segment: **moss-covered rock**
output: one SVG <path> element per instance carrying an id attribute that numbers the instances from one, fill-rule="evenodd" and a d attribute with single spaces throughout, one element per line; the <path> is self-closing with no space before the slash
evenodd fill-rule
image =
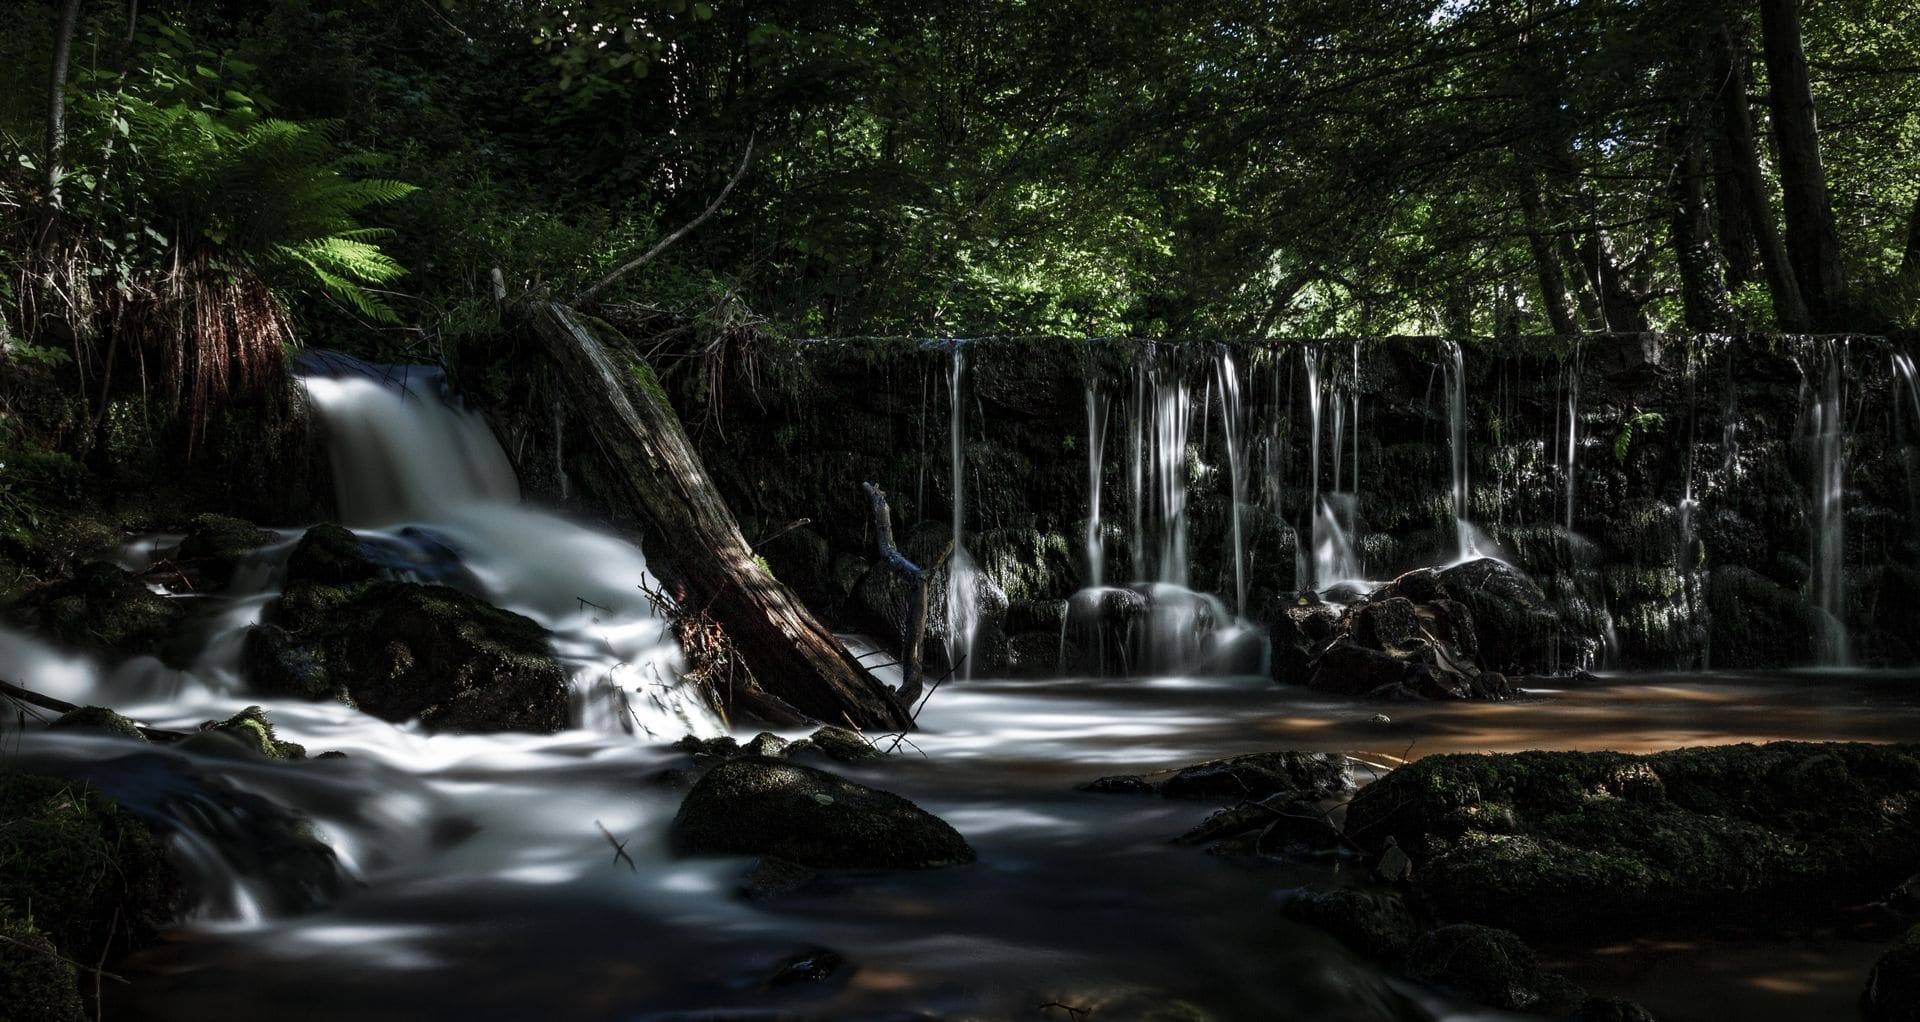
<path id="1" fill-rule="evenodd" d="M 182 743 L 182 748 L 201 754 L 219 756 L 254 756 L 277 760 L 298 760 L 306 758 L 306 749 L 301 745 L 279 739 L 271 722 L 261 707 L 251 706 L 225 720 L 204 722 L 199 732 Z"/>
<path id="2" fill-rule="evenodd" d="M 1719 668 L 1775 668 L 1804 665 L 1815 661 L 1820 631 L 1816 613 L 1801 594 L 1780 585 L 1748 567 L 1728 564 L 1713 571 L 1709 579 L 1707 603 L 1710 615 L 1709 647 L 1712 666 Z"/>
<path id="3" fill-rule="evenodd" d="M 1472 1001 L 1505 1010 L 1557 1016 L 1569 1015 L 1586 1001 L 1586 993 L 1574 983 L 1541 968 L 1532 949 L 1513 933 L 1471 923 L 1440 927 L 1421 936 L 1407 949 L 1402 970 L 1413 979 L 1452 991 Z"/>
<path id="4" fill-rule="evenodd" d="M 49 725 L 49 730 L 82 731 L 129 739 L 143 744 L 148 741 L 137 723 L 109 708 L 90 706 L 76 709 L 64 714 Z"/>
<path id="5" fill-rule="evenodd" d="M 1346 790 L 1352 786 L 1351 766 L 1344 755 L 1278 750 L 1209 761 L 1153 775 L 1117 775 L 1100 778 L 1081 786 L 1081 790 L 1106 793 L 1156 793 L 1168 798 L 1234 803 L 1283 797 L 1295 800 L 1316 801 Z"/>
<path id="6" fill-rule="evenodd" d="M 22 1022 L 80 1022 L 87 1017 L 78 995 L 78 974 L 72 961 L 65 957 L 53 943 L 29 922 L 0 913 L 0 1018 Z"/>
<path id="7" fill-rule="evenodd" d="M 738 758 L 710 768 L 684 800 L 669 830 L 672 846 L 679 854 L 762 855 L 818 868 L 932 868 L 973 862 L 975 852 L 951 826 L 905 799 L 809 767 L 768 759 Z"/>
<path id="8" fill-rule="evenodd" d="M 91 964 L 108 952 L 144 942 L 177 917 L 184 902 L 180 882 L 161 845 L 145 825 L 125 810 L 81 783 L 0 768 L 0 916 L 28 920 L 70 959 Z"/>
<path id="9" fill-rule="evenodd" d="M 1319 928 L 1335 937 L 1358 954 L 1376 961 L 1391 962 L 1399 959 L 1422 932 L 1411 911 L 1400 896 L 1391 892 L 1340 888 L 1303 888 L 1283 903 L 1282 913 L 1286 918 Z"/>
<path id="10" fill-rule="evenodd" d="M 183 667 L 190 661 L 192 650 L 183 640 L 181 626 L 188 612 L 180 603 L 152 591 L 138 576 L 112 564 L 97 561 L 80 566 L 72 576 L 47 585 L 31 595 L 24 606 L 28 623 L 63 643 L 114 657 L 154 654 L 172 666 Z"/>
<path id="11" fill-rule="evenodd" d="M 1375 849 L 1391 839 L 1412 858 L 1414 891 L 1443 919 L 1482 922 L 1548 937 L 1644 932 L 1650 924 L 1693 929 L 1735 916 L 1781 917 L 1870 901 L 1909 875 L 1920 839 L 1920 747 L 1853 744 L 1778 743 L 1674 750 L 1641 757 L 1616 753 L 1543 752 L 1431 756 L 1395 771 L 1361 792 L 1348 807 L 1347 835 Z"/>
<path id="12" fill-rule="evenodd" d="M 552 655 L 548 631 L 536 622 L 451 587 L 385 580 L 352 533 L 336 526 L 318 526 L 301 539 L 290 560 L 288 585 L 261 625 L 248 631 L 242 661 L 250 682 L 260 691 L 311 699 L 336 698 L 391 722 L 418 720 L 429 729 L 468 732 L 525 731 L 549 733 L 565 727 L 569 714 L 568 676 Z"/>
<path id="13" fill-rule="evenodd" d="M 192 565 L 211 582 L 222 586 L 231 580 L 235 567 L 245 558 L 273 542 L 274 534 L 241 519 L 229 516 L 209 513 L 195 516 L 176 553 L 177 558 Z"/>

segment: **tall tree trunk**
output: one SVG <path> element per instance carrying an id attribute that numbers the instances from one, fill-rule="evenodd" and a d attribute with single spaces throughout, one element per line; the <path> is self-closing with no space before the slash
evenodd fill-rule
<path id="1" fill-rule="evenodd" d="M 1726 102 L 1712 103 L 1711 154 L 1714 174 L 1713 191 L 1714 228 L 1719 244 L 1728 290 L 1734 290 L 1760 279 L 1755 240 L 1745 194 L 1736 166 Z M 1703 40 L 1714 53 L 1710 96 L 1720 97 L 1734 76 L 1733 55 L 1728 48 L 1716 45 L 1715 39 Z"/>
<path id="2" fill-rule="evenodd" d="M 1720 26 L 1721 44 L 1728 56 L 1727 77 L 1721 82 L 1719 100 L 1731 171 L 1737 185 L 1775 309 L 1777 325 L 1788 330 L 1804 330 L 1812 326 L 1808 309 L 1775 223 L 1767 186 L 1761 171 L 1748 96 L 1749 85 L 1744 44 L 1736 38 L 1731 28 L 1724 23 Z"/>
<path id="3" fill-rule="evenodd" d="M 1900 279 L 1911 287 L 1920 286 L 1920 194 L 1916 194 L 1916 198 L 1910 211 L 1903 256 L 1899 272 Z"/>
<path id="4" fill-rule="evenodd" d="M 1626 270 L 1620 263 L 1609 232 L 1603 228 L 1590 224 L 1579 252 L 1587 272 L 1596 285 L 1608 330 L 1632 332 L 1648 330 L 1650 326 L 1639 298 L 1633 288 Z"/>
<path id="5" fill-rule="evenodd" d="M 1569 229 L 1556 230 L 1555 239 L 1558 254 L 1564 267 L 1570 267 L 1574 272 L 1574 294 L 1579 304 L 1580 311 L 1589 331 L 1602 332 L 1608 329 L 1605 313 L 1599 297 L 1597 286 L 1580 254 L 1578 242 Z"/>
<path id="6" fill-rule="evenodd" d="M 663 561 L 671 561 L 669 578 L 685 590 L 684 603 L 707 614 L 726 633 L 763 690 L 818 720 L 866 728 L 907 729 L 913 723 L 895 698 L 786 587 L 758 564 L 733 515 L 719 496 L 673 410 L 648 373 L 621 369 L 596 335 L 568 306 L 541 300 L 527 310 L 534 331 L 542 338 L 613 470 L 612 474 L 656 539 Z"/>
<path id="7" fill-rule="evenodd" d="M 1521 184 L 1519 196 L 1529 245 L 1536 267 L 1544 306 L 1555 334 L 1572 335 L 1580 332 L 1564 276 L 1562 264 L 1546 232 L 1544 207 L 1537 178 L 1529 171 Z"/>
<path id="8" fill-rule="evenodd" d="M 45 175 L 48 208 L 56 211 L 64 207 L 59 186 L 64 173 L 64 154 L 66 139 L 65 116 L 65 93 L 73 38 L 81 0 L 67 0 L 62 6 L 54 41 L 54 48 L 50 67 L 46 132 Z"/>
<path id="9" fill-rule="evenodd" d="M 1848 303 L 1845 278 L 1821 156 L 1818 121 L 1802 42 L 1800 0 L 1761 0 L 1760 8 L 1773 128 L 1777 146 L 1785 213 L 1787 253 L 1815 326 L 1831 328 L 1845 325 Z"/>
<path id="10" fill-rule="evenodd" d="M 1681 279 L 1684 319 L 1690 329 L 1710 332 L 1724 329 L 1731 320 L 1731 307 L 1713 243 L 1713 226 L 1707 203 L 1707 177 L 1703 152 L 1703 134 L 1701 120 L 1691 95 L 1682 98 L 1681 108 L 1667 127 L 1666 139 L 1674 164 L 1669 185 L 1669 237 Z"/>

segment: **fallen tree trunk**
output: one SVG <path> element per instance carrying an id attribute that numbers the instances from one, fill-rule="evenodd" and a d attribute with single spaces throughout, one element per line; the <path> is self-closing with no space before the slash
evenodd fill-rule
<path id="1" fill-rule="evenodd" d="M 535 301 L 524 310 L 533 329 L 544 342 L 622 488 L 655 540 L 654 550 L 668 566 L 684 607 L 707 615 L 723 629 L 764 691 L 817 720 L 863 728 L 905 730 L 912 722 L 891 691 L 871 675 L 844 645 L 756 560 L 737 523 L 713 485 L 669 402 L 644 364 L 622 367 L 575 310 L 557 302 Z"/>

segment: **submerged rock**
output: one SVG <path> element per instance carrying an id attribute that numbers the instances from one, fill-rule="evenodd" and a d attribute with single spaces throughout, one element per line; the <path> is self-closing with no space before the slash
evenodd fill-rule
<path id="1" fill-rule="evenodd" d="M 1442 919 L 1482 922 L 1542 936 L 1644 934 L 1651 924 L 1695 928 L 1731 916 L 1762 917 L 1824 911 L 1873 900 L 1912 872 L 1914 848 L 1920 847 L 1920 747 L 1783 743 L 1674 750 L 1650 755 L 1560 752 L 1431 756 L 1396 770 L 1359 793 L 1349 806 L 1346 833 L 1378 850 L 1391 842 L 1409 857 L 1412 888 Z"/>
<path id="2" fill-rule="evenodd" d="M 1410 978 L 1453 991 L 1470 1000 L 1505 1010 L 1565 1017 L 1586 1002 L 1586 993 L 1576 984 L 1541 968 L 1532 949 L 1512 932 L 1471 924 L 1454 924 L 1431 931 L 1416 939 L 1406 950 L 1403 969 Z"/>
<path id="3" fill-rule="evenodd" d="M 264 710 L 257 706 L 250 706 L 226 720 L 204 722 L 199 731 L 179 745 L 184 750 L 214 757 L 253 756 L 277 760 L 298 760 L 306 758 L 306 749 L 298 744 L 280 740 Z"/>
<path id="4" fill-rule="evenodd" d="M 740 758 L 721 763 L 707 772 L 682 803 L 669 831 L 672 846 L 679 854 L 763 855 L 817 868 L 929 868 L 973 862 L 975 852 L 951 826 L 901 797 L 850 782 L 827 772 L 796 764 L 757 758 Z"/>
<path id="5" fill-rule="evenodd" d="M 1228 802 L 1265 799 L 1283 794 L 1299 800 L 1319 800 L 1352 787 L 1350 764 L 1342 755 L 1281 750 L 1210 761 L 1174 770 L 1163 776 L 1118 775 L 1103 777 L 1081 786 L 1080 790 L 1105 793 L 1157 793 L 1166 798 Z"/>
<path id="6" fill-rule="evenodd" d="M 1363 957 L 1384 962 L 1396 961 L 1411 946 L 1422 930 L 1402 898 L 1393 893 L 1345 888 L 1304 888 L 1283 903 L 1282 913 L 1286 918 L 1319 928 L 1333 936 Z"/>
<path id="7" fill-rule="evenodd" d="M 183 605 L 150 589 L 140 577 L 107 562 L 92 562 L 79 567 L 71 577 L 51 583 L 31 595 L 24 606 L 28 623 L 63 643 L 118 658 L 146 654 L 158 656 L 171 667 L 186 667 L 193 651 L 183 640 L 181 627 L 188 613 Z"/>

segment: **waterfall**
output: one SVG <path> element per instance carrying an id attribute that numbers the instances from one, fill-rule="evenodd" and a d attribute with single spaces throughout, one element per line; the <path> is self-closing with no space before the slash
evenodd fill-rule
<path id="1" fill-rule="evenodd" d="M 1108 411 L 1106 400 L 1090 377 L 1086 383 L 1087 449 L 1089 492 L 1089 516 L 1085 537 L 1085 549 L 1087 557 L 1087 586 L 1099 589 L 1104 583 L 1104 565 L 1105 557 L 1102 518 L 1102 491 L 1105 441 Z"/>
<path id="2" fill-rule="evenodd" d="M 1187 492 L 1187 448 L 1192 409 L 1190 388 L 1170 359 L 1162 362 L 1155 350 L 1149 349 L 1142 364 L 1136 364 L 1134 402 L 1131 412 L 1134 449 L 1133 482 L 1135 545 L 1135 574 L 1138 579 L 1184 586 L 1188 583 L 1186 520 Z"/>
<path id="3" fill-rule="evenodd" d="M 1246 548 L 1242 523 L 1243 508 L 1246 503 L 1247 474 L 1246 453 L 1244 449 L 1246 424 L 1238 374 L 1231 351 L 1225 344 L 1218 347 L 1215 370 L 1231 489 L 1231 554 L 1235 586 L 1235 614 L 1246 614 L 1247 584 Z"/>
<path id="4" fill-rule="evenodd" d="M 1457 557 L 1463 561 L 1482 556 L 1478 532 L 1470 522 L 1467 442 L 1466 437 L 1464 359 L 1461 345 L 1451 340 L 1442 340 L 1442 345 L 1448 359 L 1443 363 L 1448 410 L 1452 508 L 1456 523 Z"/>
<path id="5" fill-rule="evenodd" d="M 326 429 L 341 519 L 373 547 L 407 554 L 410 563 L 438 567 L 438 573 L 500 606 L 534 619 L 551 631 L 554 652 L 574 681 L 574 724 L 595 730 L 666 737 L 687 733 L 716 734 L 724 728 L 692 689 L 679 683 L 681 664 L 678 645 L 638 584 L 650 577 L 644 555 L 636 545 L 524 505 L 510 463 L 482 418 L 444 397 L 438 370 L 414 368 L 374 374 L 356 369 L 333 376 L 307 375 L 301 381 Z M 402 572 L 413 578 L 431 567 Z"/>
<path id="6" fill-rule="evenodd" d="M 952 546 L 948 564 L 946 615 L 949 663 L 961 677 L 970 677 L 971 671 L 969 666 L 979 625 L 978 572 L 965 545 L 964 530 L 964 380 L 966 363 L 964 346 L 956 340 L 952 346 L 949 380 L 950 406 L 949 430 L 952 502 Z"/>
<path id="7" fill-rule="evenodd" d="M 1365 575 L 1354 543 L 1357 521 L 1358 448 L 1358 344 L 1353 348 L 1353 362 L 1344 378 L 1320 348 L 1311 344 L 1300 349 L 1307 382 L 1309 410 L 1309 495 L 1304 551 L 1299 559 L 1307 587 L 1318 592 L 1338 582 L 1360 583 Z M 1352 474 L 1353 490 L 1343 490 L 1346 417 L 1350 406 L 1354 420 L 1354 462 Z M 1320 454 L 1323 431 L 1328 435 L 1332 457 L 1332 484 L 1323 496 L 1320 486 Z"/>
<path id="8" fill-rule="evenodd" d="M 1821 663 L 1830 666 L 1846 666 L 1850 661 L 1850 644 L 1845 619 L 1844 555 L 1845 551 L 1844 484 L 1847 435 L 1844 417 L 1846 341 L 1824 338 L 1817 340 L 1820 365 L 1808 406 L 1808 435 L 1814 449 L 1816 469 L 1812 487 L 1813 513 L 1810 517 L 1810 590 L 1821 620 Z"/>
<path id="9" fill-rule="evenodd" d="M 1920 375 L 1911 356 L 1895 350 L 1890 356 L 1895 395 L 1892 416 L 1895 423 L 1895 440 L 1908 477 L 1910 517 L 1916 530 L 1920 530 Z"/>
<path id="10" fill-rule="evenodd" d="M 1566 418 L 1564 500 L 1564 525 L 1569 534 L 1573 533 L 1576 496 L 1577 462 L 1580 416 L 1581 379 L 1583 374 L 1583 348 L 1581 340 L 1576 338 L 1570 360 L 1565 364 L 1565 414 Z"/>

